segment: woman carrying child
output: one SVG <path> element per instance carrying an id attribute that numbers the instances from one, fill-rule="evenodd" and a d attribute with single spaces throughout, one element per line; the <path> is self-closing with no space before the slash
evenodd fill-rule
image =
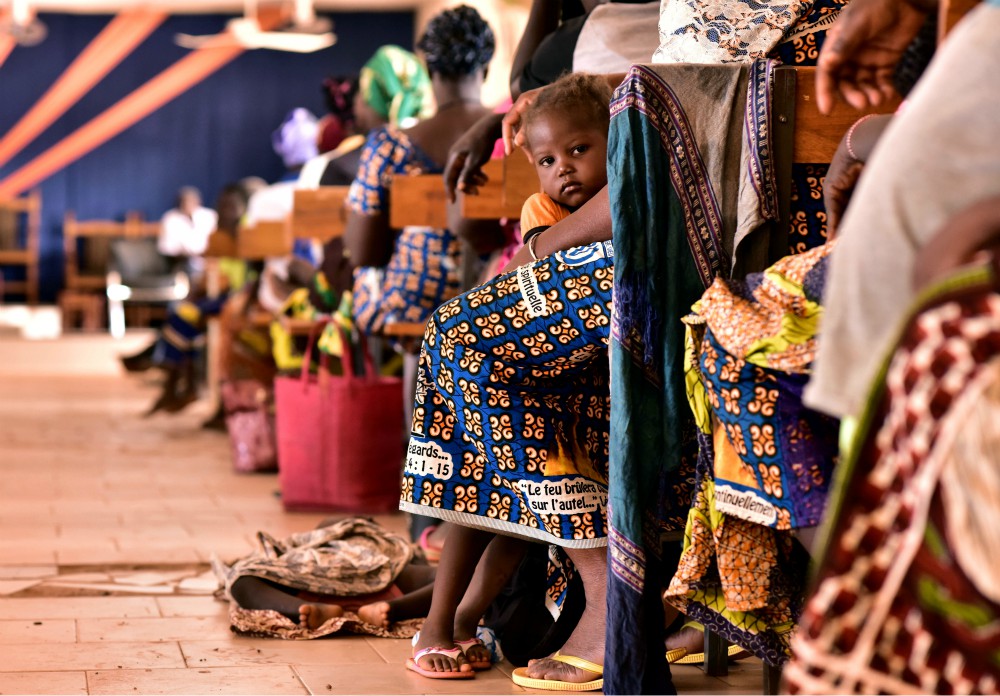
<path id="1" fill-rule="evenodd" d="M 444 304 L 429 321 L 420 361 L 413 426 L 403 484 L 401 509 L 457 523 L 442 553 L 431 608 L 408 668 L 431 678 L 451 678 L 472 676 L 461 647 L 469 627 L 456 627 L 456 608 L 485 549 L 491 543 L 517 546 L 510 537 L 553 544 L 565 550 L 581 578 L 587 602 L 585 614 L 557 658 L 541 660 L 514 676 L 521 684 L 557 686 L 600 690 L 603 656 L 609 393 L 607 352 L 614 260 L 610 242 L 563 249 L 543 258 L 534 253 L 547 227 L 570 215 L 605 186 L 610 89 L 604 79 L 574 74 L 543 90 L 525 116 L 526 146 L 544 189 L 525 203 L 521 226 L 532 261 Z M 557 596 L 561 585 L 549 589 Z"/>

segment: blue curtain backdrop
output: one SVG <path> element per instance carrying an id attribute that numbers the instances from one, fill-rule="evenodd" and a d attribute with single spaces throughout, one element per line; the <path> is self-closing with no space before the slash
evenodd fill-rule
<path id="1" fill-rule="evenodd" d="M 304 106 L 320 117 L 325 111 L 320 85 L 325 75 L 354 75 L 379 46 L 390 43 L 412 48 L 414 26 L 412 12 L 330 14 L 338 40 L 335 46 L 309 55 L 270 51 L 248 51 L 193 88 L 41 184 L 43 210 L 40 253 L 41 301 L 53 302 L 63 282 L 62 223 L 64 211 L 73 210 L 79 219 L 123 219 L 126 211 L 137 210 L 148 219 L 157 219 L 172 206 L 176 192 L 183 184 L 199 187 L 206 204 L 212 207 L 216 193 L 225 183 L 253 175 L 274 182 L 284 168 L 270 147 L 270 135 L 291 108 Z M 78 103 L 0 171 L 0 177 L 9 174 L 190 52 L 174 44 L 175 33 L 212 34 L 220 32 L 230 17 L 217 15 L 185 15 L 168 18 L 142 45 Z M 10 129 L 108 22 L 111 16 L 44 14 L 40 17 L 49 29 L 46 41 L 32 48 L 16 47 L 0 69 L 0 133 Z"/>

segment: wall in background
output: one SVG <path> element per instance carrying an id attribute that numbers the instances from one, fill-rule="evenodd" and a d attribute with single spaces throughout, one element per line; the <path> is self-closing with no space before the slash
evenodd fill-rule
<path id="1" fill-rule="evenodd" d="M 157 219 L 172 205 L 177 189 L 184 184 L 198 186 L 208 206 L 224 183 L 253 175 L 272 181 L 282 174 L 282 164 L 270 147 L 270 135 L 291 108 L 304 105 L 319 116 L 325 111 L 319 84 L 326 75 L 355 74 L 379 45 L 390 43 L 413 48 L 414 16 L 408 12 L 331 14 L 338 43 L 313 55 L 251 50 L 167 105 L 41 184 L 43 211 L 41 238 L 41 292 L 43 301 L 53 302 L 63 282 L 62 219 L 66 209 L 75 211 L 79 219 L 122 219 L 128 210 L 137 210 L 150 219 Z M 213 34 L 222 30 L 230 15 L 189 15 L 170 17 L 152 36 L 77 104 L 0 172 L 5 177 L 189 52 L 173 44 L 175 33 Z M 0 68 L 0 133 L 12 127 L 109 20 L 110 16 L 46 14 L 40 16 L 49 29 L 48 39 L 36 47 L 15 49 Z"/>

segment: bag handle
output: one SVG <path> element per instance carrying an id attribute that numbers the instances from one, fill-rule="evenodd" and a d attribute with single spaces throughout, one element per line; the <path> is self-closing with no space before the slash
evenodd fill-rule
<path id="1" fill-rule="evenodd" d="M 367 337 L 363 332 L 359 332 L 359 346 L 363 358 L 365 371 L 361 378 L 355 373 L 351 349 L 351 340 L 345 328 L 339 324 L 335 326 L 341 338 L 343 350 L 341 361 L 345 378 L 349 381 L 363 380 L 372 381 L 377 380 L 378 376 L 371 353 L 368 347 Z M 314 323 L 310 331 L 309 338 L 303 360 L 300 376 L 300 381 L 304 388 L 308 384 L 314 347 L 318 347 L 318 336 L 330 322 L 328 318 Z M 324 371 L 328 372 L 329 357 L 324 351 L 320 351 L 319 363 L 321 376 Z"/>
<path id="2" fill-rule="evenodd" d="M 340 334 L 344 351 L 341 361 L 345 377 L 350 381 L 376 381 L 378 377 L 371 354 L 368 348 L 367 335 L 363 332 L 358 332 L 359 339 L 358 343 L 364 363 L 364 374 L 359 377 L 355 371 L 353 357 L 349 352 L 348 348 L 351 344 L 346 330 L 342 325 L 337 325 L 337 329 Z"/>
<path id="3" fill-rule="evenodd" d="M 315 322 L 310 330 L 309 336 L 300 374 L 300 381 L 304 389 L 307 386 L 310 374 L 310 369 L 312 362 L 313 349 L 317 344 L 319 335 L 329 322 L 329 320 L 324 318 Z M 327 366 L 327 355 L 322 351 L 320 351 L 320 366 L 325 369 Z"/>

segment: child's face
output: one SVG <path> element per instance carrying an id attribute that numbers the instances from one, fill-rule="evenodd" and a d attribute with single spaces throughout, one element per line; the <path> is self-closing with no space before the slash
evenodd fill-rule
<path id="1" fill-rule="evenodd" d="M 527 134 L 529 153 L 538 174 L 543 192 L 557 202 L 571 208 L 577 208 L 598 193 L 607 183 L 606 159 L 607 155 L 607 133 L 596 128 L 575 123 L 572 119 L 561 119 L 555 114 L 543 113 L 532 119 Z"/>

